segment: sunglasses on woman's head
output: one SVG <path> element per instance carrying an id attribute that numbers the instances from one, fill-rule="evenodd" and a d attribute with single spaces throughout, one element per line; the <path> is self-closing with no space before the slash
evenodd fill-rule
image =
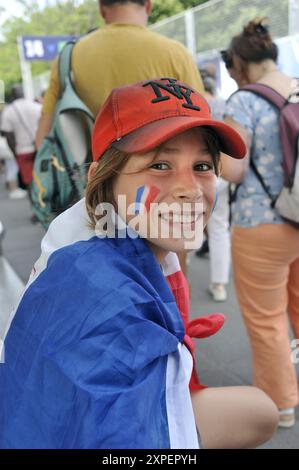
<path id="1" fill-rule="evenodd" d="M 221 57 L 222 59 L 225 64 L 226 68 L 229 69 L 233 68 L 233 61 L 231 52 L 228 50 L 222 50 L 220 51 Z"/>

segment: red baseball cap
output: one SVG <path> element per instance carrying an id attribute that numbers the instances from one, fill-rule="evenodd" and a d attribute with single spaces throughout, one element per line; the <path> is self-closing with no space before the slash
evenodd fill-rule
<path id="1" fill-rule="evenodd" d="M 243 158 L 246 153 L 246 146 L 240 135 L 232 128 L 220 121 L 213 120 L 208 103 L 200 94 L 186 84 L 171 78 L 162 78 L 144 81 L 112 90 L 112 91 L 99 112 L 93 129 L 92 144 L 93 158 L 96 162 L 111 145 L 127 153 L 144 153 L 149 151 L 178 134 L 195 127 L 206 126 L 213 128 L 219 138 L 221 145 L 221 151 L 237 159 Z"/>

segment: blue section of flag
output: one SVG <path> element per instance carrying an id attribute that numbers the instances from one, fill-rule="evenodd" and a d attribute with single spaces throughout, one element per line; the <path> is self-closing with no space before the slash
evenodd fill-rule
<path id="1" fill-rule="evenodd" d="M 5 342 L 5 364 L 0 364 L 0 448 L 166 448 L 170 446 L 165 393 L 167 356 L 176 350 L 184 335 L 183 324 L 173 296 L 154 256 L 143 239 L 99 239 L 95 237 L 59 250 L 50 257 L 47 268 L 26 291 L 14 318 Z"/>

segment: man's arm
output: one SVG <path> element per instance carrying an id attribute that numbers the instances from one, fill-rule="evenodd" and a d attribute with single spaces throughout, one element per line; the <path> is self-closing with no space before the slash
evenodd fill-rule
<path id="1" fill-rule="evenodd" d="M 53 121 L 55 106 L 60 94 L 60 84 L 58 70 L 58 60 L 55 60 L 52 67 L 49 87 L 48 88 L 45 94 L 42 110 L 42 112 L 37 131 L 35 140 L 36 148 L 39 149 L 43 140 L 49 133 L 51 129 Z"/>
<path id="2" fill-rule="evenodd" d="M 8 145 L 10 149 L 13 153 L 15 156 L 16 154 L 15 148 L 16 149 L 15 137 L 13 132 L 10 132 L 2 131 L 2 135 L 6 138 L 7 142 Z"/>
<path id="3" fill-rule="evenodd" d="M 49 133 L 50 132 L 53 120 L 54 113 L 42 113 L 41 116 L 36 134 L 35 141 L 36 148 L 39 149 L 41 145 L 43 140 Z"/>

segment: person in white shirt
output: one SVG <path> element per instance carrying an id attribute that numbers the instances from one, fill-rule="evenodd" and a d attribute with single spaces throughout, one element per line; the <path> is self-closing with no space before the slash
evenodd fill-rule
<path id="1" fill-rule="evenodd" d="M 214 301 L 219 302 L 227 301 L 227 295 L 226 286 L 229 281 L 229 277 L 231 258 L 230 231 L 229 220 L 229 199 L 228 182 L 219 177 L 217 183 L 217 202 L 208 224 L 208 233 L 210 257 L 210 280 L 209 291 Z M 216 70 L 213 64 L 207 64 L 200 72 L 202 77 L 205 91 L 204 95 L 209 103 L 214 119 L 222 121 L 224 117 L 225 105 L 225 101 L 217 95 L 216 86 Z"/>
<path id="2" fill-rule="evenodd" d="M 12 152 L 8 146 L 6 139 L 0 135 L 0 160 L 4 162 L 5 176 L 5 181 L 9 194 L 9 198 L 14 200 L 19 199 L 23 199 L 28 193 L 22 189 L 18 187 L 18 167 L 14 156 Z"/>
<path id="3" fill-rule="evenodd" d="M 5 107 L 2 114 L 1 127 L 1 131 L 6 138 L 9 146 L 16 158 L 19 168 L 22 180 L 25 185 L 29 186 L 32 180 L 33 165 L 35 154 L 35 136 L 41 112 L 41 104 L 24 98 L 22 90 L 20 86 L 14 86 L 12 92 L 12 97 L 13 101 Z"/>

